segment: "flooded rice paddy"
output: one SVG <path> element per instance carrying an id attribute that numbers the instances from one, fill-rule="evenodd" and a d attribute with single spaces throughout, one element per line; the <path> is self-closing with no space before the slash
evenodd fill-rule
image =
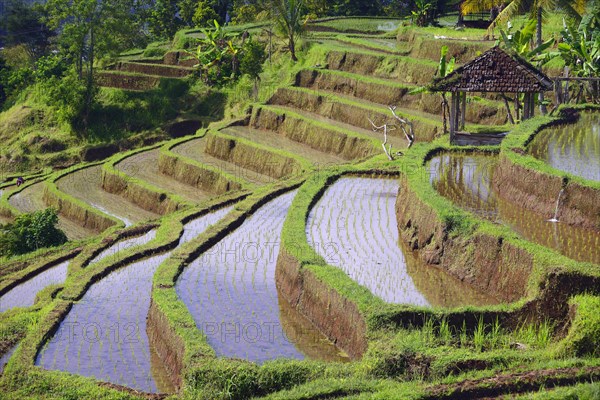
<path id="1" fill-rule="evenodd" d="M 577 123 L 548 128 L 536 135 L 529 146 L 529 151 L 533 156 L 546 162 L 554 168 L 591 180 L 600 181 L 600 113 L 582 113 Z"/>
<path id="2" fill-rule="evenodd" d="M 20 343 L 17 343 L 7 350 L 0 358 L 0 374 L 2 374 L 6 365 L 16 350 L 19 344 Z"/>
<path id="3" fill-rule="evenodd" d="M 32 306 L 38 293 L 49 285 L 60 284 L 66 280 L 68 267 L 70 261 L 64 261 L 36 275 L 30 279 L 18 285 L 0 297 L 0 313 L 16 307 L 27 307 Z"/>
<path id="4" fill-rule="evenodd" d="M 143 235 L 130 238 L 122 240 L 120 240 L 100 253 L 88 263 L 91 264 L 98 262 L 103 259 L 107 257 L 113 256 L 130 248 L 146 244 L 152 240 L 156 237 L 156 229 L 152 229 Z"/>
<path id="5" fill-rule="evenodd" d="M 176 285 L 176 292 L 189 309 L 199 329 L 203 331 L 218 356 L 241 358 L 259 363 L 276 358 L 289 358 L 300 359 L 313 355 L 321 359 L 341 359 L 338 350 L 304 320 L 304 329 L 300 339 L 292 333 L 289 337 L 286 332 L 298 332 L 298 329 L 284 325 L 291 320 L 287 311 L 282 317 L 282 303 L 279 299 L 275 279 L 275 272 L 282 226 L 296 191 L 292 191 L 280 196 L 261 207 L 239 227 L 185 268 Z"/>
<path id="6" fill-rule="evenodd" d="M 161 390 L 157 385 L 158 378 L 151 375 L 151 361 L 148 337 L 146 331 L 146 320 L 150 304 L 152 277 L 157 268 L 171 254 L 167 253 L 139 261 L 110 274 L 105 278 L 91 286 L 81 300 L 74 304 L 52 339 L 46 344 L 36 358 L 36 364 L 46 369 L 64 371 L 86 376 L 148 392 L 157 392 Z"/>
<path id="7" fill-rule="evenodd" d="M 311 245 L 325 260 L 329 264 L 340 268 L 352 279 L 369 289 L 372 293 L 387 302 L 427 306 L 449 307 L 468 304 L 475 305 L 497 303 L 495 299 L 479 294 L 465 284 L 451 277 L 444 272 L 420 262 L 415 253 L 399 247 L 399 236 L 395 211 L 395 204 L 399 186 L 397 179 L 377 179 L 362 177 L 346 177 L 338 180 L 327 190 L 311 211 L 308 218 L 306 228 L 307 237 Z M 462 293 L 462 296 L 439 296 L 439 293 Z M 437 288 L 435 283 L 443 286 Z"/>
<path id="8" fill-rule="evenodd" d="M 600 264 L 600 232 L 572 226 L 558 222 L 549 221 L 552 216 L 535 213 L 505 199 L 493 190 L 492 183 L 497 162 L 497 156 L 454 154 L 443 154 L 432 158 L 428 165 L 431 183 L 439 193 L 461 207 L 491 221 L 509 226 L 513 230 L 524 238 L 555 250 L 568 257 L 578 261 L 584 261 Z"/>
<path id="9" fill-rule="evenodd" d="M 150 304 L 152 281 L 154 273 L 160 264 L 169 257 L 170 252 L 133 263 L 114 272 L 91 286 L 80 301 L 76 302 L 60 325 L 55 335 L 43 348 L 37 356 L 36 364 L 46 369 L 66 371 L 129 387 L 146 392 L 169 392 L 173 390 L 165 369 L 150 346 L 146 330 L 146 320 Z M 209 226 L 219 221 L 232 207 L 227 207 L 194 219 L 186 224 L 180 243 L 190 240 L 201 233 Z M 125 244 L 131 247 L 152 239 L 157 234 L 154 229 L 144 235 L 123 241 L 106 250 L 107 256 L 123 249 Z"/>

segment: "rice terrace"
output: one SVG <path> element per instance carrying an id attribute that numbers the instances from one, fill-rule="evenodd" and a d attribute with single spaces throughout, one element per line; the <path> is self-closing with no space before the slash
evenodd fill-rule
<path id="1" fill-rule="evenodd" d="M 0 399 L 600 399 L 600 3 L 596 0 L 577 2 L 382 1 L 234 0 L 156 0 L 149 2 L 66 0 L 39 2 L 9 0 L 0 4 Z"/>

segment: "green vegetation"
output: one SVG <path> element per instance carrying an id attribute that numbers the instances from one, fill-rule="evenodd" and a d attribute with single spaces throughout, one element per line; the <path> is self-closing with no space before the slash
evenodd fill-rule
<path id="1" fill-rule="evenodd" d="M 14 188 L 12 173 L 0 185 L 0 217 L 15 220 L 1 230 L 0 247 L 31 243 L 30 254 L 0 251 L 0 295 L 60 261 L 69 260 L 67 282 L 42 290 L 34 306 L 0 313 L 0 353 L 20 342 L 0 381 L 0 388 L 7 398 L 140 398 L 149 396 L 84 377 L 35 367 L 40 350 L 96 283 L 130 264 L 172 251 L 155 272 L 147 321 L 148 343 L 155 361 L 165 365 L 177 389 L 172 398 L 395 398 L 410 399 L 525 395 L 534 398 L 597 395 L 600 373 L 598 320 L 600 275 L 596 264 L 578 262 L 520 237 L 511 227 L 481 219 L 440 195 L 432 185 L 427 162 L 437 155 L 456 151 L 494 153 L 505 167 L 535 172 L 540 191 L 550 186 L 571 190 L 560 205 L 588 212 L 599 183 L 560 172 L 527 154 L 529 141 L 544 128 L 570 115 L 566 108 L 514 127 L 506 125 L 501 103 L 495 96 L 472 97 L 468 119 L 471 132 L 512 131 L 499 147 L 452 146 L 442 133 L 440 97 L 410 91 L 431 81 L 436 70 L 441 77 L 495 43 L 483 40 L 485 30 L 414 26 L 454 22 L 456 15 L 437 16 L 452 7 L 444 2 L 354 1 L 220 1 L 158 0 L 149 5 L 118 0 L 100 3 L 78 0 L 71 10 L 63 0 L 51 0 L 43 13 L 12 0 L 9 34 L 18 28 L 17 10 L 43 35 L 9 35 L 0 57 L 0 171 L 78 165 L 55 172 L 32 173 L 24 187 Z M 205 254 L 277 196 L 298 189 L 286 218 L 273 258 L 277 288 L 268 295 L 304 316 L 298 329 L 320 330 L 352 359 L 348 362 L 280 359 L 260 363 L 219 357 L 176 290 L 179 278 Z M 377 223 L 399 231 L 402 251 L 411 251 L 423 262 L 426 278 L 413 286 L 431 284 L 444 297 L 439 273 L 494 296 L 498 305 L 446 308 L 387 303 L 335 266 L 309 238 L 308 220 L 325 240 L 332 229 L 342 229 L 340 244 L 399 253 L 394 236 L 377 239 Z M 543 53 L 554 57 L 552 69 L 568 65 L 577 76 L 597 75 L 596 10 L 560 35 L 560 17 L 551 16 L 543 37 L 560 40 L 532 50 L 534 19 L 519 31 L 505 31 L 504 44 L 529 58 Z M 91 164 L 102 170 L 101 189 L 156 213 L 157 221 L 126 228 L 99 206 L 63 193 L 56 182 Z M 413 122 L 418 136 L 411 149 L 399 148 L 390 161 L 381 153 L 382 135 L 372 132 L 368 119 L 391 120 L 388 105 L 398 104 L 397 114 Z M 308 216 L 346 177 L 392 178 L 393 189 L 381 194 L 361 183 L 341 191 L 315 223 Z M 8 201 L 38 182 L 43 199 L 58 209 L 20 216 Z M 58 213 L 98 230 L 97 236 L 69 243 L 54 229 Z M 187 222 L 227 206 L 227 215 L 191 241 L 181 240 Z M 222 276 L 255 266 L 248 262 L 205 268 L 207 285 L 234 285 Z M 91 263 L 103 250 L 118 249 L 123 240 L 155 230 L 157 236 Z M 355 270 L 377 274 L 376 262 L 384 259 L 376 255 L 348 261 Z M 373 213 L 352 227 L 349 203 L 363 201 Z M 110 369 L 106 347 L 90 345 L 91 361 Z M 139 169 L 147 154 L 163 176 L 154 179 Z M 265 182 L 251 182 L 243 176 L 247 169 L 272 177 Z M 259 313 L 254 297 L 240 290 L 243 306 Z M 176 184 L 188 185 L 199 197 L 192 202 L 186 195 Z M 229 169 L 202 161 L 202 154 L 224 161 Z M 270 19 L 276 17 L 283 39 L 273 36 Z M 393 290 L 393 279 L 378 275 L 380 286 Z M 277 135 L 285 136 L 288 148 L 275 148 Z M 582 92 L 581 101 L 598 99 L 597 92 Z M 320 153 L 330 157 L 331 165 L 316 164 Z M 272 282 L 272 277 L 253 271 L 250 277 Z M 309 148 L 312 162 L 307 162 L 299 147 Z M 385 209 L 385 218 L 376 223 L 375 212 Z M 78 163 L 91 154 L 98 164 Z M 30 234 L 35 240 L 19 240 L 17 234 Z M 76 364 L 85 358 L 71 349 Z M 124 165 L 138 159 L 137 171 Z M 399 131 L 389 141 L 405 139 Z M 46 27 L 66 26 L 58 33 Z M 62 243 L 40 241 L 51 236 Z M 274 318 L 284 311 L 273 306 Z M 220 323 L 230 316 L 217 315 Z"/>
<path id="2" fill-rule="evenodd" d="M 30 214 L 24 214 L 16 217 L 14 222 L 1 227 L 0 234 L 0 256 L 10 256 L 28 253 L 46 247 L 52 247 L 61 245 L 67 241 L 66 234 L 56 227 L 58 220 L 56 209 L 49 208 L 42 211 L 37 211 Z"/>

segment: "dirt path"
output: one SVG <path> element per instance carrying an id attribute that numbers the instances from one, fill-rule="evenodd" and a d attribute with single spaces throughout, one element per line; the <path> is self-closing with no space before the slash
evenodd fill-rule
<path id="1" fill-rule="evenodd" d="M 131 202 L 121 196 L 104 191 L 101 186 L 101 165 L 91 167 L 79 170 L 62 178 L 57 181 L 57 185 L 60 190 L 98 209 L 102 212 L 112 215 L 123 221 L 128 225 L 138 222 L 157 218 L 158 215 L 143 209 Z"/>
<path id="2" fill-rule="evenodd" d="M 522 393 L 535 391 L 584 382 L 597 381 L 600 377 L 600 367 L 587 367 L 585 368 L 564 368 L 541 370 L 499 375 L 494 377 L 468 380 L 453 384 L 444 384 L 431 387 L 424 399 L 474 399 L 493 398 L 504 395 Z"/>
<path id="3" fill-rule="evenodd" d="M 333 164 L 339 164 L 346 163 L 347 161 L 335 155 L 316 150 L 302 143 L 294 141 L 284 136 L 271 131 L 254 129 L 246 126 L 233 126 L 221 130 L 226 134 L 247 139 L 258 144 L 286 151 L 304 158 L 315 164 L 320 164 L 324 163 Z"/>
<path id="4" fill-rule="evenodd" d="M 242 179 L 258 185 L 262 185 L 268 183 L 273 182 L 274 178 L 256 172 L 206 154 L 204 151 L 206 141 L 202 139 L 196 139 L 181 144 L 173 148 L 173 152 L 193 159 L 203 164 L 212 166 L 222 171 L 230 174 Z"/>
<path id="5" fill-rule="evenodd" d="M 194 203 L 198 203 L 208 198 L 210 194 L 193 187 L 180 182 L 175 179 L 160 172 L 158 166 L 158 162 L 160 149 L 153 149 L 155 150 L 146 151 L 127 158 L 116 165 L 116 168 L 131 177 L 137 178 L 147 182 L 169 193 L 177 194 Z"/>

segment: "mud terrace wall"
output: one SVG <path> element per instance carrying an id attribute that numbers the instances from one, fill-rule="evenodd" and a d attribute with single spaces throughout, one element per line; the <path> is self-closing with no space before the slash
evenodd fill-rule
<path id="1" fill-rule="evenodd" d="M 355 303 L 318 278 L 309 268 L 303 267 L 297 258 L 289 254 L 286 249 L 282 248 L 278 257 L 276 273 L 277 285 L 282 294 L 291 305 L 309 320 L 324 334 L 353 359 L 360 359 L 367 349 L 367 329 L 366 320 Z"/>
<path id="2" fill-rule="evenodd" d="M 116 164 L 126 158 L 134 155 L 142 151 L 148 151 L 154 147 L 136 150 L 123 155 L 119 155 L 103 165 L 102 172 L 102 188 L 110 193 L 118 194 L 144 209 L 162 215 L 170 213 L 179 209 L 182 205 L 173 199 L 167 194 L 150 187 L 143 182 L 135 178 L 128 176 L 115 168 Z"/>
<path id="3" fill-rule="evenodd" d="M 216 194 L 222 194 L 229 191 L 239 190 L 243 188 L 242 183 L 228 177 L 217 169 L 199 163 L 193 160 L 174 153 L 170 150 L 176 145 L 183 143 L 182 140 L 172 144 L 168 144 L 162 148 L 159 157 L 159 171 L 164 174 L 170 176 L 179 181 L 205 191 Z"/>
<path id="4" fill-rule="evenodd" d="M 376 141 L 365 138 L 350 135 L 332 127 L 328 127 L 313 123 L 291 113 L 279 113 L 264 107 L 260 107 L 255 110 L 250 123 L 253 128 L 272 130 L 293 140 L 307 145 L 314 149 L 324 152 L 337 155 L 348 160 L 367 157 L 376 154 Z"/>
<path id="5" fill-rule="evenodd" d="M 300 163 L 294 159 L 275 152 L 247 141 L 227 135 L 214 133 L 209 133 L 206 138 L 207 141 L 205 151 L 208 154 L 220 159 L 237 165 L 242 167 L 277 179 L 301 173 L 303 169 Z"/>
<path id="6" fill-rule="evenodd" d="M 441 116 L 441 94 L 433 93 L 408 94 L 412 88 L 391 83 L 386 84 L 369 81 L 367 77 L 363 79 L 324 70 L 302 70 L 297 74 L 295 85 L 316 90 L 327 90 L 352 96 L 385 105 L 397 105 L 403 108 L 409 108 Z M 506 120 L 506 113 L 499 104 L 489 102 L 485 103 L 481 101 L 471 101 L 467 109 L 466 118 L 468 122 L 491 124 L 504 124 Z"/>
<path id="7" fill-rule="evenodd" d="M 189 68 L 177 66 L 158 64 L 151 64 L 132 62 L 120 62 L 115 65 L 115 70 L 120 71 L 148 75 L 172 78 L 181 78 L 190 74 L 194 71 Z"/>
<path id="8" fill-rule="evenodd" d="M 600 183 L 571 176 L 565 172 L 553 168 L 544 162 L 527 154 L 527 146 L 536 134 L 544 129 L 560 124 L 576 122 L 580 111 L 593 110 L 599 111 L 598 107 L 587 105 L 560 108 L 557 117 L 539 117 L 520 124 L 502 143 L 501 148 L 500 161 L 492 183 L 494 187 L 502 196 L 515 203 L 551 218 L 554 214 L 559 193 L 564 188 L 559 205 L 558 219 L 563 223 L 579 226 L 589 229 L 600 230 Z"/>
<path id="9" fill-rule="evenodd" d="M 98 85 L 105 86 L 128 90 L 149 90 L 157 87 L 160 82 L 161 78 L 157 76 L 152 76 L 130 75 L 125 73 L 102 71 L 98 73 Z"/>
<path id="10" fill-rule="evenodd" d="M 330 51 L 327 57 L 328 68 L 334 70 L 339 70 L 367 76 L 371 76 L 383 78 L 394 78 L 406 83 L 410 83 L 418 85 L 425 85 L 429 83 L 437 70 L 437 63 L 414 59 L 409 57 L 393 56 L 388 56 L 370 53 L 354 53 L 335 51 Z"/>
<path id="11" fill-rule="evenodd" d="M 496 236 L 479 233 L 472 237 L 448 236 L 450 227 L 440 219 L 433 208 L 421 199 L 412 189 L 406 179 L 400 179 L 400 188 L 396 203 L 396 210 L 400 235 L 412 248 L 421 250 L 418 254 L 424 261 L 441 267 L 459 279 L 465 281 L 483 292 L 492 293 L 500 300 L 509 303 L 519 300 L 527 294 L 527 287 L 533 267 L 533 256 Z"/>
<path id="12" fill-rule="evenodd" d="M 457 63 L 462 64 L 470 61 L 482 53 L 494 46 L 495 41 L 491 40 L 486 41 L 482 40 L 477 41 L 473 40 L 463 40 L 443 38 L 434 38 L 424 36 L 407 29 L 398 33 L 397 38 L 398 42 L 408 42 L 411 46 L 410 56 L 415 58 L 428 59 L 434 61 L 438 61 L 440 57 L 440 53 L 442 46 L 448 46 L 448 55 L 450 58 L 454 57 Z"/>

